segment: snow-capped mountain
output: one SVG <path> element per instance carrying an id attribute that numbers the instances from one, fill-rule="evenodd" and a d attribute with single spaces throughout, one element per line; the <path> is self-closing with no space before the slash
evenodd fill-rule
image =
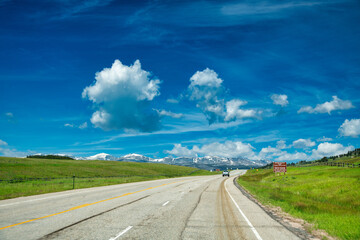
<path id="1" fill-rule="evenodd" d="M 115 157 L 111 155 L 105 153 L 101 153 L 93 156 L 88 157 L 79 159 L 86 160 L 108 160 L 119 161 L 142 162 L 163 163 L 165 164 L 180 165 L 184 166 L 195 167 L 208 170 L 216 168 L 224 169 L 229 168 L 242 168 L 261 167 L 272 162 L 268 160 L 251 160 L 240 157 L 234 158 L 219 157 L 215 156 L 195 157 L 179 157 L 177 158 L 169 157 L 154 159 L 138 154 L 130 154 L 120 157 Z"/>
<path id="2" fill-rule="evenodd" d="M 118 161 L 127 161 L 144 162 L 148 162 L 152 159 L 150 158 L 139 154 L 131 153 L 133 154 L 129 154 L 122 157 L 118 158 Z"/>
<path id="3" fill-rule="evenodd" d="M 105 153 L 100 153 L 92 156 L 91 156 L 83 158 L 77 158 L 75 159 L 82 160 L 101 160 L 116 161 L 119 159 L 109 154 Z"/>

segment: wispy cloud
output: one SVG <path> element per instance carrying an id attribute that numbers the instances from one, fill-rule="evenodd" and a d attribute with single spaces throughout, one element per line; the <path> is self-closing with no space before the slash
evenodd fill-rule
<path id="1" fill-rule="evenodd" d="M 30 151 L 26 152 L 22 152 L 17 150 L 9 145 L 8 143 L 0 139 L 0 155 L 8 157 L 24 157 L 29 154 L 33 154 L 35 152 Z"/>
<path id="2" fill-rule="evenodd" d="M 57 18 L 62 19 L 72 17 L 77 14 L 91 10 L 95 9 L 99 7 L 105 6 L 111 3 L 114 0 L 84 0 L 70 1 L 64 0 L 66 1 L 60 0 L 55 1 L 61 6 L 59 8 L 60 12 L 58 17 L 57 15 Z"/>
<path id="3" fill-rule="evenodd" d="M 244 24 L 255 21 L 273 19 L 283 18 L 287 17 L 295 11 L 305 10 L 309 8 L 327 4 L 331 4 L 339 2 L 339 0 L 334 0 L 332 1 L 319 1 L 313 2 L 303 1 L 299 2 L 289 1 L 278 2 L 272 1 L 262 1 L 260 2 L 248 1 L 240 3 L 225 3 L 210 1 L 186 1 L 163 3 L 165 2 L 154 2 L 144 7 L 129 17 L 127 23 L 131 25 L 142 25 L 146 23 L 162 23 L 166 18 L 166 23 L 178 26 L 200 26 L 204 27 L 209 26 L 231 26 L 233 25 Z"/>
<path id="4" fill-rule="evenodd" d="M 313 2 L 292 2 L 294 1 L 288 2 L 284 1 L 280 3 L 275 3 L 271 1 L 263 1 L 261 2 L 257 2 L 251 3 L 247 2 L 243 3 L 229 4 L 226 5 L 221 8 L 221 12 L 225 15 L 247 16 L 270 15 L 277 14 L 284 11 L 288 11 L 294 9 L 309 7 L 329 3 L 329 1 Z"/>
<path id="5" fill-rule="evenodd" d="M 71 123 L 67 123 L 63 125 L 66 127 L 73 128 L 86 129 L 88 127 L 88 123 L 86 122 L 83 123 L 79 125 L 76 125 Z"/>
<path id="6" fill-rule="evenodd" d="M 164 110 L 160 110 L 154 109 L 158 112 L 159 116 L 166 116 L 174 118 L 182 118 L 183 116 L 183 114 L 181 113 L 176 113 L 169 111 Z"/>
<path id="7" fill-rule="evenodd" d="M 75 144 L 78 145 L 96 145 L 100 144 L 114 141 L 118 139 L 130 137 L 152 136 L 161 135 L 170 135 L 188 133 L 204 132 L 208 132 L 235 127 L 251 122 L 250 120 L 239 120 L 231 122 L 225 123 L 216 123 L 209 126 L 207 121 L 202 114 L 185 114 L 182 120 L 180 125 L 173 124 L 169 125 L 164 125 L 164 130 L 156 131 L 151 133 L 141 132 L 134 132 L 124 133 L 108 137 L 104 139 L 92 142 L 87 143 Z"/>

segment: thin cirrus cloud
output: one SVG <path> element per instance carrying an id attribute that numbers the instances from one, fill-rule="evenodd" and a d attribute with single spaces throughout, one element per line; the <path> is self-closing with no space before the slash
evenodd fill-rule
<path id="1" fill-rule="evenodd" d="M 155 97 L 160 95 L 160 80 L 152 77 L 150 73 L 142 69 L 140 61 L 136 60 L 133 65 L 126 66 L 116 59 L 110 68 L 105 68 L 101 71 L 96 73 L 95 82 L 83 90 L 82 97 L 91 101 L 95 110 L 90 120 L 94 126 L 106 130 L 128 129 L 144 132 L 151 132 L 160 129 L 160 115 L 149 105 Z"/>
<path id="2" fill-rule="evenodd" d="M 306 2 L 304 1 L 296 3 L 292 1 L 284 1 L 280 3 L 276 1 L 269 1 L 253 2 L 247 1 L 240 3 L 226 3 L 219 1 L 188 1 L 152 2 L 140 9 L 127 20 L 128 24 L 134 24 L 143 25 L 149 23 L 163 23 L 163 19 L 167 19 L 168 24 L 179 26 L 231 26 L 241 24 L 246 24 L 250 22 L 274 19 L 286 18 L 299 11 L 305 11 L 314 7 L 322 5 L 336 3 L 336 1 L 326 1 Z"/>
<path id="3" fill-rule="evenodd" d="M 83 123 L 79 125 L 78 126 L 73 124 L 69 123 L 64 124 L 65 127 L 73 128 L 86 129 L 88 127 L 88 123 L 86 122 Z"/>
<path id="4" fill-rule="evenodd" d="M 293 10 L 301 8 L 310 7 L 322 4 L 326 2 L 297 2 L 299 3 L 292 2 L 288 2 L 284 1 L 280 3 L 273 3 L 270 1 L 266 2 L 256 3 L 251 4 L 247 3 L 242 3 L 230 4 L 226 5 L 221 8 L 221 12 L 226 15 L 239 16 L 266 16 L 270 17 L 271 16 L 275 17 L 275 16 L 279 17 L 284 16 L 285 13 L 289 13 L 289 10 Z M 284 14 L 278 14 L 282 12 Z"/>
<path id="5" fill-rule="evenodd" d="M 317 139 L 316 141 L 319 142 L 326 142 L 333 141 L 333 139 L 328 137 L 323 136 L 323 137 Z"/>
<path id="6" fill-rule="evenodd" d="M 8 143 L 0 139 L 0 155 L 1 155 L 9 157 L 25 157 L 28 153 L 21 152 L 9 146 Z"/>
<path id="7" fill-rule="evenodd" d="M 56 4 L 56 12 L 52 13 L 55 15 L 50 19 L 59 20 L 60 20 L 73 17 L 81 13 L 96 10 L 100 7 L 106 6 L 110 4 L 113 0 L 100 0 L 72 1 L 68 1 L 56 0 L 51 3 Z"/>
<path id="8" fill-rule="evenodd" d="M 172 98 L 170 98 L 165 101 L 168 103 L 175 104 L 179 103 L 179 100 Z"/>
<path id="9" fill-rule="evenodd" d="M 195 102 L 197 107 L 205 114 L 210 124 L 217 122 L 224 122 L 234 121 L 246 118 L 260 118 L 262 111 L 254 109 L 242 109 L 241 107 L 247 104 L 247 102 L 239 99 L 232 99 L 227 102 L 225 98 L 231 97 L 227 95 L 227 90 L 222 86 L 223 80 L 219 78 L 217 73 L 213 70 L 207 68 L 202 71 L 197 71 L 190 79 L 190 84 L 188 87 L 188 97 L 190 100 Z"/>
<path id="10" fill-rule="evenodd" d="M 350 100 L 343 100 L 337 97 L 338 96 L 332 96 L 333 100 L 331 101 L 320 104 L 317 104 L 316 107 L 306 106 L 301 107 L 298 111 L 297 113 L 311 113 L 309 114 L 318 113 L 326 113 L 331 114 L 332 111 L 341 110 L 347 110 L 355 107 L 353 105 Z"/>
<path id="11" fill-rule="evenodd" d="M 342 124 L 338 130 L 341 135 L 344 136 L 348 136 L 356 138 L 360 135 L 360 119 L 352 119 L 350 120 L 346 119 L 343 124 Z"/>
<path id="12" fill-rule="evenodd" d="M 8 143 L 0 139 L 0 146 L 7 146 L 8 144 Z"/>
<path id="13" fill-rule="evenodd" d="M 164 110 L 160 110 L 154 109 L 158 112 L 159 116 L 167 116 L 172 118 L 176 118 L 178 119 L 183 117 L 184 115 L 180 113 L 176 113 L 169 111 Z"/>

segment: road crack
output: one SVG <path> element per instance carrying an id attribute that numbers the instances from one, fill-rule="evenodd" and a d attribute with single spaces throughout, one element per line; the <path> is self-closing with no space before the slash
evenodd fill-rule
<path id="1" fill-rule="evenodd" d="M 184 234 L 185 230 L 188 226 L 189 220 L 193 214 L 194 212 L 197 208 L 200 202 L 204 192 L 209 188 L 210 184 L 210 182 L 204 189 L 199 196 L 198 200 L 197 201 L 193 208 L 191 210 L 187 217 L 186 216 L 184 228 L 182 230 L 180 235 L 182 240 L 183 238 L 184 240 Z"/>

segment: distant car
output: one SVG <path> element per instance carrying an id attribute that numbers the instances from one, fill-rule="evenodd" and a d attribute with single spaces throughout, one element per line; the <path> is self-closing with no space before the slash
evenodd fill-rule
<path id="1" fill-rule="evenodd" d="M 226 176 L 230 177 L 230 175 L 229 171 L 223 171 L 222 175 L 224 176 L 222 177 Z"/>

